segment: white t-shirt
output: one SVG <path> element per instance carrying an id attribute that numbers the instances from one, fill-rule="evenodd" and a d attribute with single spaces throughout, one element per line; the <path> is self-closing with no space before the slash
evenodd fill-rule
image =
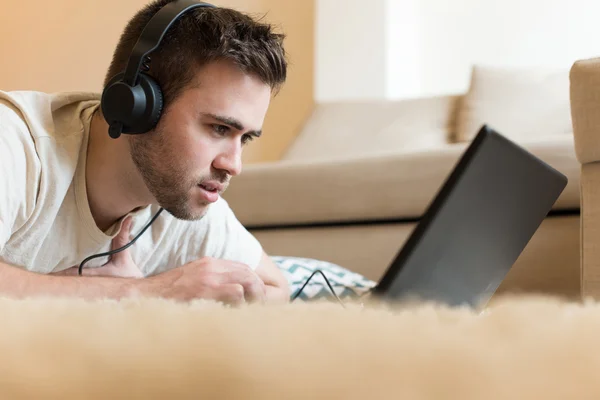
<path id="1" fill-rule="evenodd" d="M 88 256 L 110 250 L 111 242 L 120 230 L 121 221 L 103 232 L 96 226 L 90 210 L 86 192 L 85 168 L 89 128 L 93 111 L 99 106 L 100 95 L 90 93 L 67 93 L 49 94 L 37 92 L 0 92 L 0 261 L 40 273 L 50 273 L 77 266 Z M 204 218 L 197 221 L 184 221 L 176 219 L 165 210 L 151 226 L 129 249 L 135 263 L 147 276 L 180 266 L 190 261 L 206 256 L 242 262 L 254 269 L 258 266 L 262 253 L 262 246 L 238 221 L 224 199 L 221 198 L 210 206 Z M 133 213 L 132 237 L 139 232 L 159 209 L 154 205 Z M 84 268 L 101 266 L 108 261 L 108 257 L 92 259 Z"/>

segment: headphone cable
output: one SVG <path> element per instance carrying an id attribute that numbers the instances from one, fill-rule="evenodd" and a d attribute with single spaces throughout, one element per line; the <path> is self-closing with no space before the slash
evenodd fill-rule
<path id="1" fill-rule="evenodd" d="M 79 266 L 78 273 L 80 275 L 82 275 L 83 266 L 89 261 L 95 258 L 112 255 L 122 251 L 128 248 L 135 243 L 140 236 L 148 229 L 161 213 L 163 210 L 162 206 L 158 211 L 142 230 L 127 244 L 120 248 L 116 249 L 103 253 L 97 254 L 90 256 L 83 260 Z"/>
<path id="2" fill-rule="evenodd" d="M 292 296 L 291 302 L 292 302 L 297 299 L 313 277 L 318 273 L 323 277 L 329 289 L 338 302 L 345 308 L 345 306 L 341 300 L 335 292 L 331 284 L 327 278 L 322 270 L 315 270 L 311 275 L 305 282 L 301 288 Z"/>
<path id="3" fill-rule="evenodd" d="M 129 243 L 119 248 L 106 252 L 93 255 L 88 257 L 81 262 L 78 269 L 78 273 L 81 277 L 83 269 L 83 266 L 92 259 L 115 254 L 127 249 L 135 243 L 152 224 L 158 217 L 164 209 L 161 207 L 146 225 Z M 337 301 L 345 308 L 344 304 L 335 292 L 330 282 L 322 270 L 315 270 L 298 291 L 292 296 L 291 301 L 292 302 L 297 299 L 311 280 L 316 274 L 320 274 L 325 281 L 329 289 Z M 357 297 L 362 297 L 370 292 L 370 290 Z"/>

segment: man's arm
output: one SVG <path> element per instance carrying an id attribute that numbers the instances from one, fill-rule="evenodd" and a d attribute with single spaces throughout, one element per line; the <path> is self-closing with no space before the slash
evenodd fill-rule
<path id="1" fill-rule="evenodd" d="M 135 289 L 138 279 L 103 277 L 67 276 L 44 275 L 32 272 L 0 262 L 0 293 L 4 296 L 16 298 L 37 297 L 76 297 L 88 300 L 103 298 L 119 299 L 132 296 L 136 293 Z"/>
<path id="2" fill-rule="evenodd" d="M 261 260 L 256 270 L 257 274 L 265 284 L 266 288 L 266 292 L 267 302 L 280 303 L 288 302 L 290 298 L 290 291 L 288 283 L 284 275 L 277 266 L 263 250 L 263 252 Z"/>
<path id="3" fill-rule="evenodd" d="M 0 294 L 7 297 L 21 298 L 32 297 L 75 297 L 89 300 L 109 298 L 118 300 L 127 297 L 155 297 L 166 298 L 178 301 L 189 301 L 195 299 L 214 300 L 232 304 L 241 304 L 246 302 L 261 301 L 265 299 L 265 286 L 255 272 L 243 264 L 205 257 L 169 271 L 147 278 L 125 278 L 106 276 L 78 276 L 75 267 L 72 273 L 62 273 L 46 275 L 35 273 L 0 262 Z M 282 294 L 271 289 L 275 299 Z M 126 253 L 123 257 L 129 257 Z"/>
<path id="4" fill-rule="evenodd" d="M 13 286 L 17 296 L 24 297 L 30 294 L 73 295 L 79 297 L 83 294 L 88 298 L 100 297 L 119 298 L 135 294 L 184 299 L 199 298 L 213 299 L 233 303 L 263 299 L 270 303 L 283 303 L 289 300 L 289 291 L 287 281 L 279 269 L 263 251 L 259 266 L 254 272 L 245 264 L 206 257 L 191 262 L 185 265 L 149 278 L 143 278 L 141 272 L 132 259 L 129 248 L 111 256 L 109 262 L 102 267 L 83 269 L 84 277 L 78 276 L 78 268 L 74 267 L 51 274 L 53 278 L 60 278 L 44 284 L 46 276 L 31 273 L 14 267 L 5 276 L 0 266 L 0 294 L 4 289 L 2 283 L 12 279 L 19 284 Z M 113 240 L 111 249 L 121 248 L 129 241 L 131 219 L 127 218 L 124 223 L 121 230 Z M 36 277 L 37 282 L 29 282 Z"/>

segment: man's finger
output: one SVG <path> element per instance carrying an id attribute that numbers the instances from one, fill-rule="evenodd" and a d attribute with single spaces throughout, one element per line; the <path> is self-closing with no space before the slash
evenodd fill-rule
<path id="1" fill-rule="evenodd" d="M 124 246 L 128 244 L 130 240 L 130 233 L 132 222 L 132 217 L 128 217 L 123 221 L 120 232 L 113 238 L 111 246 L 111 250 L 115 250 Z"/>
<path id="2" fill-rule="evenodd" d="M 245 298 L 244 289 L 242 285 L 238 284 L 227 284 L 219 287 L 219 289 L 215 295 L 215 300 L 218 301 L 223 302 L 227 304 L 240 305 L 245 303 Z"/>
<path id="3" fill-rule="evenodd" d="M 113 239 L 111 243 L 111 250 L 113 251 L 118 249 L 128 244 L 130 240 L 130 231 L 132 223 L 132 217 L 126 217 L 122 224 L 121 229 L 117 235 Z M 129 250 L 127 249 L 111 255 L 109 260 L 114 264 L 126 264 L 128 256 L 130 258 Z"/>
<path id="4" fill-rule="evenodd" d="M 210 269 L 212 273 L 216 275 L 218 285 L 222 286 L 235 285 L 240 285 L 243 289 L 245 301 L 252 302 L 263 302 L 266 297 L 266 291 L 264 282 L 260 278 L 248 265 L 242 263 L 226 260 L 209 260 L 212 261 Z"/>
<path id="5" fill-rule="evenodd" d="M 246 301 L 251 302 L 261 302 L 265 300 L 266 295 L 264 282 L 260 278 L 254 271 L 249 268 L 242 268 L 238 269 L 232 270 L 222 275 L 229 283 L 235 283 L 240 284 L 243 288 Z"/>
<path id="6" fill-rule="evenodd" d="M 266 289 L 264 283 L 259 278 L 255 280 L 252 280 L 242 284 L 244 291 L 245 300 L 252 303 L 256 302 L 261 303 L 265 302 L 266 298 Z"/>

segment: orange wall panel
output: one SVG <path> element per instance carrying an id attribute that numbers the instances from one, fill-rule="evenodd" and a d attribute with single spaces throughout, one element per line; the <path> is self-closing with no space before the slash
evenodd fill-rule
<path id="1" fill-rule="evenodd" d="M 130 17 L 148 1 L 141 0 L 104 0 L 100 1 L 54 0 L 50 2 L 36 2 L 35 8 L 25 3 L 11 2 L 3 5 L 3 10 L 0 14 L 0 90 L 36 90 L 49 92 L 62 91 L 101 91 L 103 79 L 115 45 L 123 28 Z M 301 2 L 274 0 L 226 0 L 214 4 L 234 8 L 256 15 L 266 15 L 266 20 L 277 25 L 278 29 L 288 35 L 286 46 L 291 63 L 288 82 L 281 92 L 274 98 L 265 122 L 263 138 L 250 144 L 246 149 L 244 157 L 246 163 L 277 160 L 290 144 L 313 105 L 313 60 L 314 0 Z"/>

